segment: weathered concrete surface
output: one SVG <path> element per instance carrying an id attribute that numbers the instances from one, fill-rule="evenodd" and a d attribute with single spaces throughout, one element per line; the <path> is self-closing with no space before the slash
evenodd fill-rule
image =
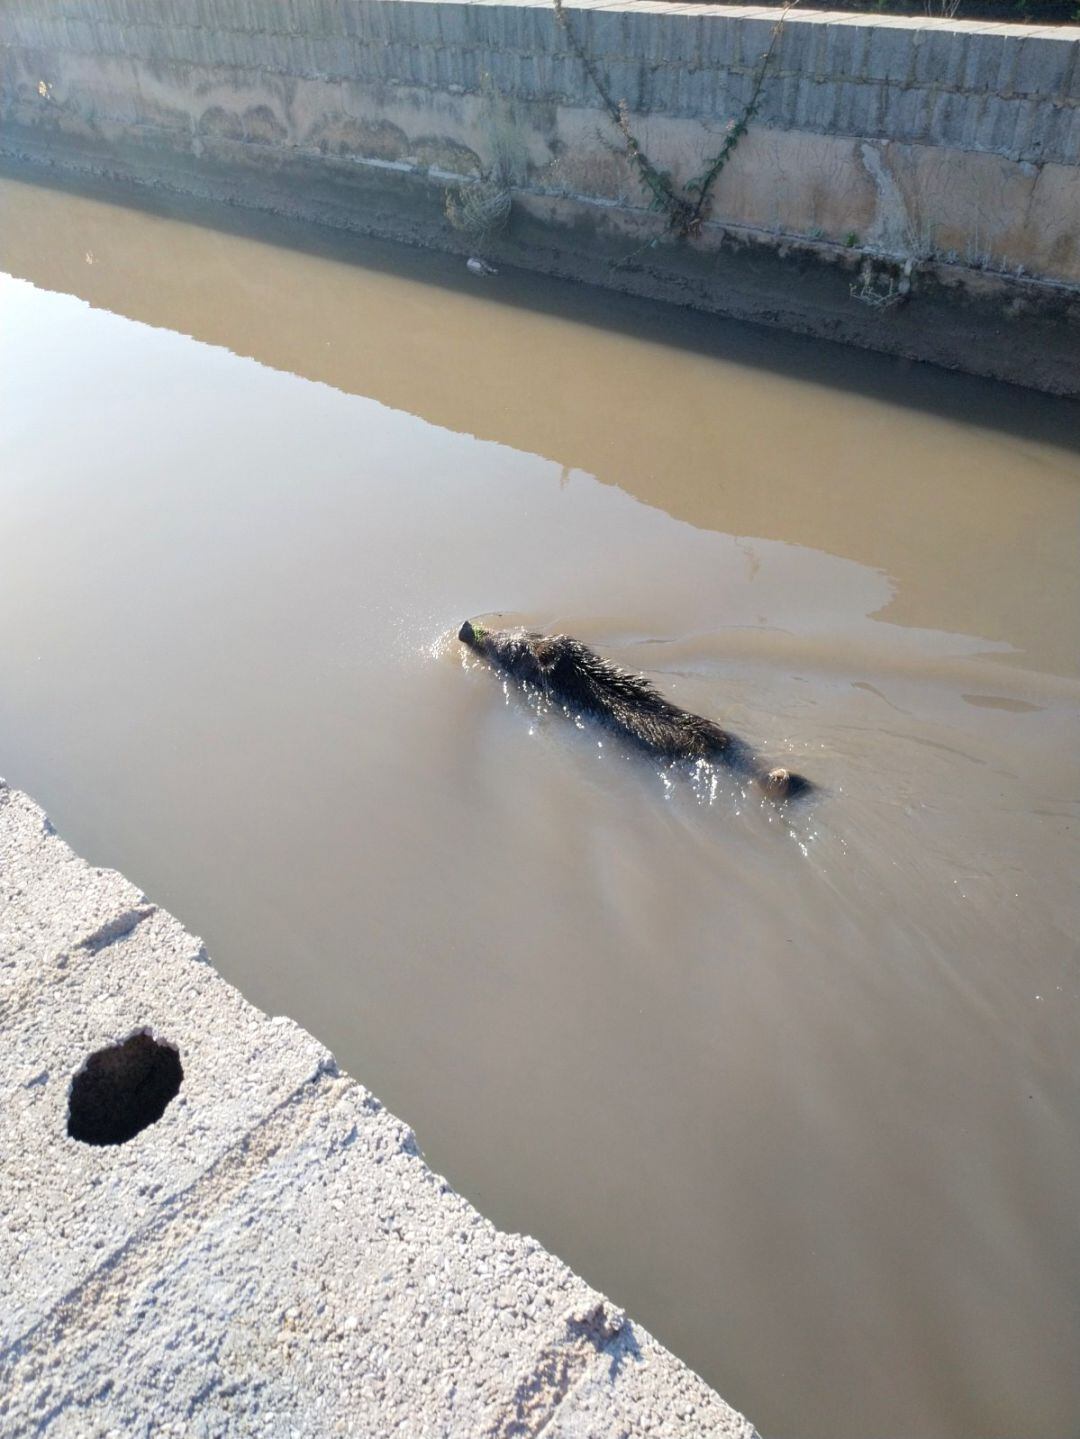
<path id="1" fill-rule="evenodd" d="M 1080 391 L 1080 29 L 791 11 L 772 52 L 756 115 L 714 188 L 708 218 L 691 243 L 674 244 L 547 0 L 122 0 L 9 0 L 0 9 L 0 153 L 244 204 L 412 242 L 466 249 L 478 243 L 451 230 L 444 212 L 445 190 L 498 171 L 513 193 L 510 229 L 488 247 L 494 258 L 1068 393 Z M 778 12 L 645 0 L 573 0 L 571 25 L 655 165 L 684 187 L 706 169 L 751 96 Z"/>
<path id="2" fill-rule="evenodd" d="M 118 876 L 75 858 L 31 800 L 0 782 L 0 1002 L 5 1041 L 0 1060 L 0 1274 L 0 1433 L 15 1435 L 382 1435 L 581 1439 L 585 1436 L 721 1436 L 754 1439 L 754 1427 L 649 1336 L 531 1239 L 500 1234 L 424 1164 L 411 1133 L 291 1021 L 264 1017 L 213 971 L 200 942 Z M 158 1121 L 121 1146 L 90 1147 L 66 1136 L 70 1079 L 91 1052 L 145 1027 L 179 1049 L 185 1075 L 179 1092 Z"/>

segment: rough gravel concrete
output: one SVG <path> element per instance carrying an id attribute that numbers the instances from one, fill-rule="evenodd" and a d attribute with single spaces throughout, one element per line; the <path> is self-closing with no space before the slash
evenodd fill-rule
<path id="1" fill-rule="evenodd" d="M 214 972 L 199 941 L 118 875 L 86 865 L 57 837 L 38 806 L 0 780 L 0 1114 L 0 1433 L 14 1435 L 387 1435 L 507 1439 L 642 1436 L 756 1438 L 753 1426 L 652 1338 L 530 1238 L 501 1234 L 424 1164 L 411 1133 L 292 1021 L 263 1016 Z M 91 1053 L 143 1029 L 178 1049 L 185 1077 L 161 1118 L 123 1145 L 94 1147 L 67 1137 L 70 1081 Z"/>

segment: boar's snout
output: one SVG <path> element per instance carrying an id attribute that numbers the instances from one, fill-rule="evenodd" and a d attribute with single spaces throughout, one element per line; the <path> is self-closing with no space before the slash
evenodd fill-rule
<path id="1" fill-rule="evenodd" d="M 466 620 L 462 625 L 458 633 L 458 638 L 463 642 L 470 645 L 474 644 L 476 636 L 472 625 L 470 621 Z"/>

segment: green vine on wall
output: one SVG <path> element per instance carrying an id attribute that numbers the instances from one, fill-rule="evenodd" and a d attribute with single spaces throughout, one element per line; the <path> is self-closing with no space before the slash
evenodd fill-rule
<path id="1" fill-rule="evenodd" d="M 788 14 L 798 0 L 786 6 L 771 31 L 768 45 L 756 68 L 750 97 L 741 114 L 729 123 L 721 149 L 707 164 L 705 170 L 686 185 L 684 195 L 677 192 L 668 173 L 660 170 L 650 159 L 631 129 L 626 100 L 616 101 L 599 69 L 579 40 L 563 0 L 553 0 L 556 21 L 563 31 L 570 47 L 586 71 L 612 122 L 620 133 L 628 159 L 653 199 L 653 208 L 667 214 L 669 227 L 681 240 L 694 235 L 700 230 L 706 216 L 711 190 L 760 106 L 767 71 Z"/>

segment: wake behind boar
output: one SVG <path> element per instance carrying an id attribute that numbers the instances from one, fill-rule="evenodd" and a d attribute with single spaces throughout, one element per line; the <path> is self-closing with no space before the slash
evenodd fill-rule
<path id="1" fill-rule="evenodd" d="M 597 719 L 622 736 L 664 760 L 721 762 L 737 776 L 753 781 L 771 800 L 782 801 L 809 793 L 814 787 L 804 778 L 781 767 L 766 770 L 746 744 L 708 720 L 671 704 L 645 677 L 629 673 L 604 660 L 584 644 L 566 635 L 545 636 L 522 629 L 490 630 L 466 620 L 459 632 L 459 640 L 522 683 L 533 685 L 551 699 L 572 710 Z"/>

